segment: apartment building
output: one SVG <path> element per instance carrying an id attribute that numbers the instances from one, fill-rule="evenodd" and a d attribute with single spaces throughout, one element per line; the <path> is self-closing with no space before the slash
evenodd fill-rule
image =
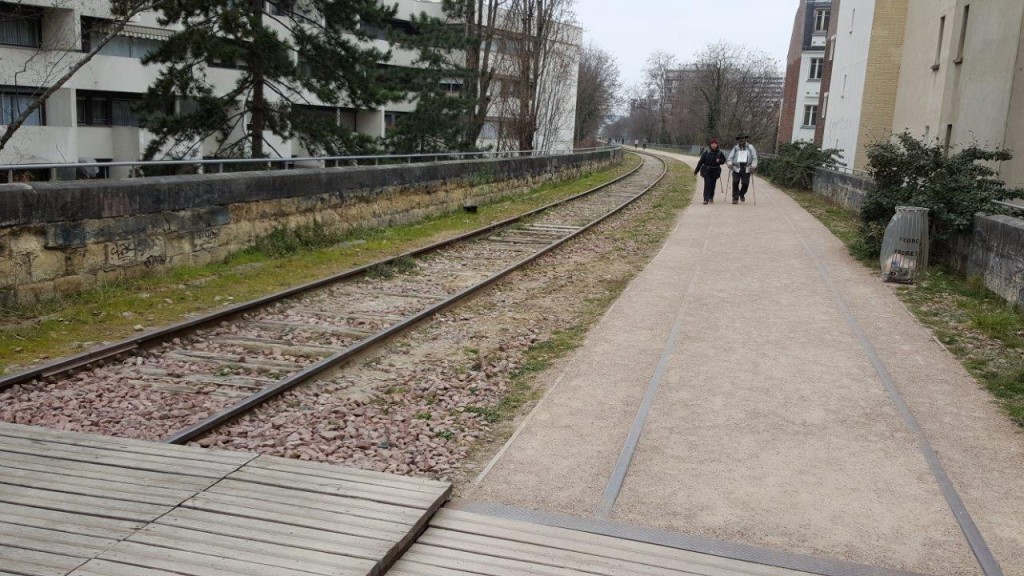
<path id="1" fill-rule="evenodd" d="M 830 20 L 826 34 L 822 76 L 819 89 L 818 114 L 814 132 L 814 144 L 819 147 L 823 147 L 823 140 L 827 106 L 830 95 L 834 58 L 835 52 L 834 48 L 837 38 L 838 18 L 834 16 L 839 14 L 841 6 L 841 0 L 832 0 Z"/>
<path id="2" fill-rule="evenodd" d="M 845 166 L 856 169 L 867 168 L 866 146 L 873 142 L 887 140 L 892 133 L 908 12 L 908 0 L 841 0 L 830 15 L 835 21 L 835 32 L 829 38 L 825 59 L 826 71 L 830 78 L 829 91 L 822 93 L 820 100 L 822 131 L 821 146 L 843 150 Z"/>
<path id="3" fill-rule="evenodd" d="M 819 114 L 819 101 L 825 65 L 825 49 L 832 9 L 832 0 L 800 0 L 794 24 L 788 56 L 779 125 L 778 144 L 799 141 L 813 142 Z"/>
<path id="4" fill-rule="evenodd" d="M 141 65 L 142 56 L 174 32 L 159 25 L 156 12 L 145 12 L 136 17 L 113 41 L 48 99 L 0 154 L 0 164 L 70 162 L 92 160 L 137 160 L 152 137 L 140 126 L 132 107 L 157 76 L 157 67 Z M 89 46 L 94 39 L 81 31 L 110 18 L 109 3 L 102 0 L 0 0 L 0 125 L 6 125 L 32 94 L 52 80 L 52 72 Z M 377 109 L 363 109 L 319 101 L 307 93 L 308 104 L 327 120 L 350 126 L 353 132 L 380 138 L 416 105 L 406 101 L 391 102 Z M 425 14 L 442 16 L 441 0 L 394 0 L 398 5 L 398 16 L 391 24 L 396 27 L 408 26 L 411 15 Z M 571 149 L 574 129 L 572 120 L 538 136 L 538 147 L 546 149 Z M 552 102 L 567 119 L 575 117 L 576 69 L 557 80 L 566 88 Z M 298 140 L 284 141 L 266 132 L 267 150 L 273 157 L 301 157 L 310 155 Z M 209 66 L 207 73 L 215 86 L 226 89 L 233 85 L 238 73 L 231 66 Z M 416 53 L 392 48 L 392 58 L 385 66 L 414 67 Z M 494 145 L 495 125 L 501 122 L 500 111 L 495 110 L 480 143 Z M 218 147 L 213 139 L 199 144 L 189 157 L 210 156 Z M 576 29 L 573 49 L 566 52 L 577 66 L 581 33 Z M 371 43 L 383 49 L 389 48 L 382 30 Z M 178 100 L 177 107 L 189 106 L 187 101 Z M 271 104 L 276 96 L 268 93 L 267 99 Z M 111 176 L 122 176 L 116 168 Z M 268 4 L 268 12 L 277 9 Z"/>
<path id="5" fill-rule="evenodd" d="M 1024 186 L 1024 3 L 1019 0 L 910 0 L 893 125 L 896 131 L 906 130 L 917 137 L 938 141 L 951 148 L 974 144 L 989 148 L 1007 148 L 1016 152 L 1018 157 L 999 165 L 1000 176 L 1012 186 Z"/>

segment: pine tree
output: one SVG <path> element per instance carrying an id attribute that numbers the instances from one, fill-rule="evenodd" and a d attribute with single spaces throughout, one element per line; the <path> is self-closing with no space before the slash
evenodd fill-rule
<path id="1" fill-rule="evenodd" d="M 474 73 L 465 66 L 465 32 L 463 27 L 453 22 L 449 13 L 443 18 L 431 17 L 425 13 L 411 18 L 411 32 L 392 34 L 391 39 L 394 44 L 418 52 L 414 68 L 405 70 L 404 84 L 409 91 L 408 98 L 417 105 L 412 113 L 405 115 L 389 135 L 389 146 L 397 153 L 424 153 L 444 151 L 463 151 L 475 149 L 476 137 L 470 135 L 467 124 L 475 102 L 467 93 L 466 86 L 473 82 Z"/>
<path id="2" fill-rule="evenodd" d="M 361 151 L 369 142 L 346 126 L 305 105 L 338 106 L 341 102 L 359 108 L 373 108 L 399 96 L 381 77 L 379 67 L 391 54 L 360 42 L 369 39 L 368 30 L 384 28 L 397 11 L 374 0 L 228 0 L 219 3 L 206 0 L 159 0 L 160 24 L 182 28 L 143 61 L 163 68 L 140 105 L 143 126 L 155 135 L 145 152 L 147 160 L 165 152 L 172 156 L 186 156 L 211 136 L 218 142 L 217 156 L 266 157 L 265 131 L 287 140 L 298 139 L 310 153 L 335 155 Z M 218 91 L 209 75 L 225 73 L 211 68 L 233 68 L 238 77 L 230 89 Z M 188 105 L 174 113 L 175 103 L 179 98 Z"/>

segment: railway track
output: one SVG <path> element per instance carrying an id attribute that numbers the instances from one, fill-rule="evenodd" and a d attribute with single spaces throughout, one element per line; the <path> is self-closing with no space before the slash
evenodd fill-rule
<path id="1" fill-rule="evenodd" d="M 578 195 L 458 237 L 386 260 L 226 309 L 0 379 L 0 406 L 9 406 L 0 418 L 28 424 L 51 425 L 73 422 L 79 429 L 184 444 L 291 388 L 345 364 L 351 358 L 482 289 L 603 221 L 644 195 L 664 177 L 667 167 L 659 158 L 645 155 L 640 166 L 622 177 Z"/>

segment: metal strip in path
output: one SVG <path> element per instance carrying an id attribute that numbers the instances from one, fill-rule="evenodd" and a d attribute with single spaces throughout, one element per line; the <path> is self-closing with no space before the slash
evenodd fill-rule
<path id="1" fill-rule="evenodd" d="M 903 422 L 916 438 L 921 452 L 946 501 L 980 566 L 986 576 L 1002 576 L 1003 572 L 980 532 L 927 438 L 896 385 L 874 346 L 853 314 L 848 304 L 832 280 L 827 268 L 810 247 L 786 211 L 781 210 L 806 252 L 814 263 L 833 296 L 850 329 L 859 342 L 886 390 L 891 401 L 897 409 Z M 777 205 L 773 194 L 767 194 L 773 205 Z"/>

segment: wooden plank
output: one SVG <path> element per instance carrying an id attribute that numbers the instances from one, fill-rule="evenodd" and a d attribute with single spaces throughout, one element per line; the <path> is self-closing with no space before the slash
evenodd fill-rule
<path id="1" fill-rule="evenodd" d="M 681 574 L 698 574 L 704 576 L 735 576 L 735 571 L 695 564 L 684 569 L 670 569 L 642 563 L 547 547 L 541 545 L 525 544 L 502 539 L 430 528 L 417 541 L 417 545 L 431 546 L 481 554 L 495 557 L 529 562 L 540 565 L 559 567 L 605 576 L 618 576 L 622 574 L 631 574 L 649 576 L 677 576 Z"/>
<path id="2" fill-rule="evenodd" d="M 416 545 L 404 555 L 403 559 L 427 565 L 466 571 L 491 576 L 519 576 L 526 574 L 533 576 L 580 576 L 583 572 L 541 565 L 528 562 L 504 559 L 478 554 L 420 545 Z"/>
<path id="3" fill-rule="evenodd" d="M 119 544 L 113 549 L 101 554 L 100 559 L 131 564 L 148 568 L 171 570 L 191 576 L 309 576 L 308 572 L 281 567 L 225 558 L 214 556 L 135 543 L 126 541 Z"/>
<path id="4" fill-rule="evenodd" d="M 370 528 L 345 521 L 345 517 L 334 516 L 327 519 L 292 513 L 281 513 L 207 501 L 197 501 L 191 500 L 182 504 L 182 508 L 198 510 L 245 519 L 261 520 L 281 525 L 295 526 L 316 529 L 321 531 L 352 535 L 388 542 L 394 542 L 397 534 L 393 531 L 386 531 Z"/>
<path id="5" fill-rule="evenodd" d="M 81 565 L 85 560 L 63 555 L 24 549 L 0 544 L 0 564 L 7 569 L 30 574 L 56 574 L 61 576 Z"/>
<path id="6" fill-rule="evenodd" d="M 128 541 L 226 558 L 243 558 L 247 561 L 309 572 L 314 574 L 363 576 L 372 571 L 376 563 L 370 560 L 361 559 L 263 542 L 254 542 L 247 539 L 221 536 L 163 525 L 154 524 L 133 535 Z"/>
<path id="7" fill-rule="evenodd" d="M 202 362 L 216 364 L 231 364 L 255 371 L 275 371 L 286 370 L 290 372 L 296 372 L 302 369 L 306 365 L 283 361 L 264 359 L 255 354 L 242 356 L 235 354 L 223 354 L 201 351 L 177 350 L 164 353 L 163 357 L 190 362 Z"/>
<path id="8" fill-rule="evenodd" d="M 449 483 L 423 478 L 408 477 L 322 463 L 297 460 L 265 455 L 262 455 L 248 463 L 247 467 L 287 471 L 300 471 L 320 477 L 339 479 L 374 484 L 380 486 L 386 486 L 435 494 L 441 493 L 451 487 Z"/>
<path id="9" fill-rule="evenodd" d="M 0 502 L 36 507 L 131 521 L 151 521 L 170 510 L 173 506 L 154 505 L 72 494 L 15 486 L 5 485 L 4 489 L 0 491 Z"/>
<path id="10" fill-rule="evenodd" d="M 424 514 L 421 510 L 329 495 L 315 494 L 299 490 L 277 487 L 270 487 L 226 479 L 205 491 L 204 495 L 222 494 L 228 496 L 245 498 L 259 502 L 269 502 L 301 508 L 310 508 L 371 518 L 409 525 L 413 524 Z"/>
<path id="11" fill-rule="evenodd" d="M 180 572 L 176 572 L 146 568 L 118 563 L 102 560 L 94 559 L 84 565 L 70 574 L 69 576 L 180 576 Z"/>
<path id="12" fill-rule="evenodd" d="M 115 539 L 76 534 L 41 528 L 4 523 L 0 522 L 0 542 L 10 546 L 86 559 L 94 557 L 117 542 Z"/>
<path id="13" fill-rule="evenodd" d="M 464 571 L 438 567 L 410 561 L 402 557 L 387 573 L 387 576 L 481 576 L 480 573 L 473 573 Z"/>
<path id="14" fill-rule="evenodd" d="M 173 456 L 181 459 L 240 466 L 256 457 L 255 453 L 249 453 L 206 450 L 189 446 L 171 445 L 141 440 L 130 439 L 75 432 L 58 431 L 39 427 L 5 423 L 0 423 L 0 436 L 29 439 L 133 453 Z"/>
<path id="15" fill-rule="evenodd" d="M 0 439 L 0 453 L 6 452 L 35 455 L 44 454 L 50 458 L 110 465 L 125 468 L 165 472 L 204 477 L 219 478 L 231 471 L 237 469 L 237 466 L 195 461 L 180 461 L 171 456 L 141 455 L 123 453 L 94 448 L 59 444 L 15 438 L 5 437 Z"/>
<path id="16" fill-rule="evenodd" d="M 3 465 L 9 468 L 40 471 L 86 478 L 105 480 L 115 474 L 119 482 L 145 486 L 158 486 L 193 491 L 199 491 L 212 485 L 217 479 L 179 475 L 170 473 L 112 467 L 107 465 L 65 460 L 58 460 L 39 456 L 6 452 L 2 453 Z"/>
<path id="17" fill-rule="evenodd" d="M 12 469 L 0 465 L 0 483 L 56 491 L 144 503 L 174 506 L 194 495 L 195 491 L 167 489 L 157 486 L 146 487 L 139 485 L 104 480 L 100 480 L 43 472 Z"/>
<path id="18" fill-rule="evenodd" d="M 0 502 L 0 517 L 6 523 L 43 528 L 107 538 L 120 539 L 127 537 L 131 533 L 145 524 L 141 522 L 110 519 L 87 514 L 81 514 L 35 507 L 9 504 Z"/>
<path id="19" fill-rule="evenodd" d="M 292 473 L 246 467 L 228 476 L 228 478 L 259 484 L 297 489 L 313 493 L 328 494 L 357 499 L 361 499 L 425 510 L 431 508 L 441 497 L 419 492 L 401 491 L 378 487 L 371 485 L 340 480 L 322 479 L 308 479 L 301 473 Z"/>
<path id="20" fill-rule="evenodd" d="M 274 543 L 312 550 L 361 558 L 377 561 L 387 553 L 394 544 L 391 542 L 321 530 L 250 519 L 234 517 L 194 510 L 178 509 L 156 521 L 157 524 L 170 525 L 219 535 L 250 539 L 254 541 Z"/>
<path id="21" fill-rule="evenodd" d="M 445 509 L 439 511 L 431 520 L 430 526 L 454 531 L 484 535 L 511 541 L 567 550 L 665 568 L 681 570 L 696 564 L 712 568 L 733 570 L 746 574 L 759 574 L 775 576 L 806 576 L 805 573 L 777 568 L 773 568 L 664 546 L 518 521 L 508 520 L 455 510 Z"/>
<path id="22" fill-rule="evenodd" d="M 411 523 L 398 523 L 369 517 L 352 515 L 347 513 L 285 504 L 280 504 L 238 496 L 231 496 L 213 493 L 203 493 L 183 504 L 184 507 L 212 511 L 218 511 L 219 506 L 229 506 L 233 509 L 250 509 L 249 517 L 263 517 L 264 512 L 311 520 L 319 520 L 329 523 L 344 523 L 350 526 L 357 526 L 386 534 L 403 535 L 409 531 Z"/>

